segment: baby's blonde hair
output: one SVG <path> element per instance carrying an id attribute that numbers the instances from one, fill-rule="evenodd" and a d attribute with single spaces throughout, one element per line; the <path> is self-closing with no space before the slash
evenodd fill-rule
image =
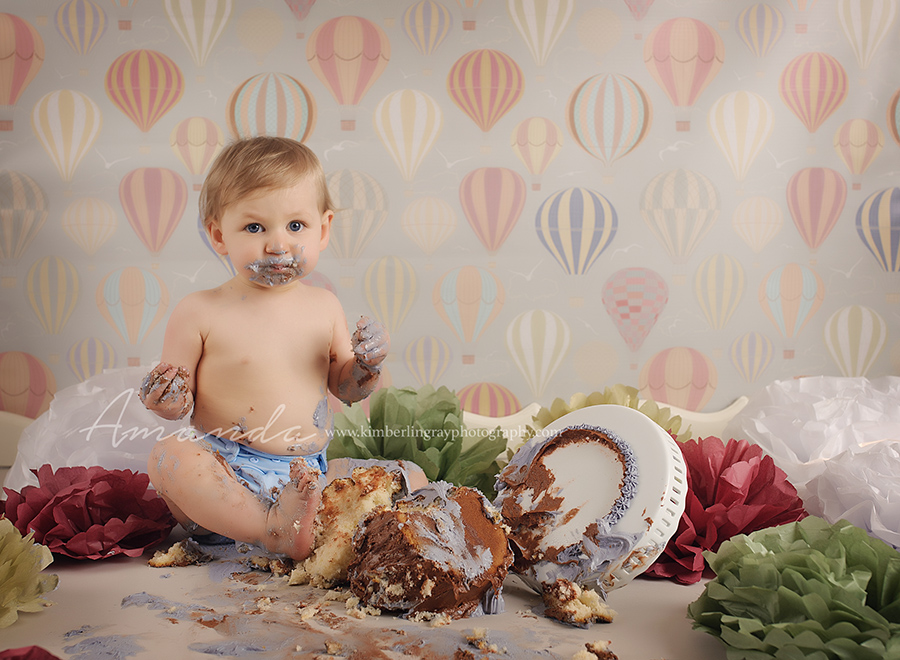
<path id="1" fill-rule="evenodd" d="M 317 191 L 319 211 L 334 210 L 334 205 L 329 193 L 320 161 L 311 149 L 299 142 L 288 138 L 265 136 L 240 139 L 230 144 L 217 156 L 204 182 L 200 195 L 199 208 L 204 226 L 208 232 L 213 222 L 220 220 L 225 209 L 234 202 L 256 191 L 289 187 L 308 176 L 313 178 Z"/>

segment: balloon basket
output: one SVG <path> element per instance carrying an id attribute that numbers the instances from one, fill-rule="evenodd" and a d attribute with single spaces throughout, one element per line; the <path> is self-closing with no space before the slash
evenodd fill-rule
<path id="1" fill-rule="evenodd" d="M 672 281 L 674 285 L 679 286 L 684 286 L 686 282 L 686 275 L 683 273 L 675 273 L 672 277 Z"/>
<path id="2" fill-rule="evenodd" d="M 78 72 L 81 77 L 87 77 L 90 73 L 89 69 L 84 68 L 80 68 Z"/>
<path id="3" fill-rule="evenodd" d="M 643 39 L 643 36 L 641 32 L 635 32 L 634 35 L 634 39 L 637 41 L 639 41 Z"/>
<path id="4" fill-rule="evenodd" d="M 462 363 L 467 365 L 474 364 L 475 362 L 475 356 L 471 354 L 466 354 L 462 355 Z"/>
<path id="5" fill-rule="evenodd" d="M 118 29 L 121 31 L 128 31 L 132 30 L 132 20 L 120 19 L 118 22 Z"/>
<path id="6" fill-rule="evenodd" d="M 12 118 L 7 120 L 0 120 L 0 132 L 7 132 L 13 130 L 13 122 Z"/>
<path id="7" fill-rule="evenodd" d="M 340 124 L 340 129 L 343 131 L 355 131 L 355 119 L 341 119 Z"/>
<path id="8" fill-rule="evenodd" d="M 351 276 L 344 276 L 339 279 L 340 286 L 346 288 L 352 288 L 355 282 L 355 278 Z"/>
<path id="9" fill-rule="evenodd" d="M 691 129 L 690 120 L 676 120 L 675 124 L 675 128 L 676 132 L 689 132 Z"/>
<path id="10" fill-rule="evenodd" d="M 480 153 L 486 155 L 491 154 L 492 150 L 491 146 L 489 145 L 481 145 L 480 148 Z"/>
<path id="11" fill-rule="evenodd" d="M 49 364 L 57 365 L 60 361 L 60 355 L 55 353 L 52 353 L 47 356 L 47 360 Z"/>
<path id="12" fill-rule="evenodd" d="M 474 31 L 476 28 L 476 20 L 464 20 L 462 23 L 462 27 L 464 31 Z"/>
<path id="13" fill-rule="evenodd" d="M 431 76 L 433 72 L 434 71 L 430 68 L 425 68 L 424 70 L 423 68 L 422 74 L 425 76 Z"/>
<path id="14" fill-rule="evenodd" d="M 796 34 L 806 34 L 808 31 L 808 25 L 805 23 L 796 23 L 794 27 Z"/>
<path id="15" fill-rule="evenodd" d="M 584 308 L 584 298 L 580 296 L 573 296 L 569 298 L 569 306 L 573 308 Z"/>
<path id="16" fill-rule="evenodd" d="M 127 360 L 127 365 L 131 367 L 134 367 L 141 366 L 141 359 L 138 357 L 128 357 Z"/>
<path id="17" fill-rule="evenodd" d="M 192 187 L 193 187 L 193 190 L 198 192 L 202 190 L 202 184 L 198 183 L 194 183 Z"/>
<path id="18" fill-rule="evenodd" d="M 16 282 L 16 277 L 12 276 L 5 276 L 0 279 L 0 288 L 9 289 L 15 288 Z"/>
<path id="19" fill-rule="evenodd" d="M 794 349 L 784 349 L 783 351 L 783 355 L 784 359 L 794 359 L 795 355 L 795 353 Z"/>
<path id="20" fill-rule="evenodd" d="M 851 188 L 855 191 L 861 190 L 861 183 L 859 182 L 853 182 Z"/>
<path id="21" fill-rule="evenodd" d="M 896 304 L 900 303 L 900 292 L 889 292 L 885 294 L 885 299 L 886 303 L 892 304 Z"/>

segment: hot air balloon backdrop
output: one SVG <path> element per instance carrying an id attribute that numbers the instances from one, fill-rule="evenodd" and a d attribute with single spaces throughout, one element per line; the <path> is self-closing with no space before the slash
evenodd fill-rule
<path id="1" fill-rule="evenodd" d="M 852 377 L 866 376 L 873 363 L 886 344 L 888 327 L 884 319 L 875 311 L 868 307 L 859 305 L 850 305 L 835 312 L 826 323 L 824 331 L 825 342 L 831 355 L 843 376 Z"/>
<path id="2" fill-rule="evenodd" d="M 114 347 L 107 341 L 94 337 L 89 337 L 72 345 L 67 355 L 67 361 L 68 365 L 79 381 L 82 382 L 93 376 L 100 374 L 105 370 L 114 368 L 116 364 L 116 356 Z"/>
<path id="3" fill-rule="evenodd" d="M 603 287 L 602 300 L 607 313 L 615 324 L 617 330 L 632 353 L 636 354 L 653 328 L 668 302 L 669 293 L 667 284 L 659 273 L 648 268 L 632 267 L 618 270 L 608 278 Z M 631 362 L 632 369 L 637 369 L 637 362 Z"/>
<path id="4" fill-rule="evenodd" d="M 34 357 L 62 389 L 129 364 L 151 365 L 160 355 L 166 322 L 177 301 L 195 291 L 217 288 L 237 274 L 229 258 L 214 251 L 198 212 L 205 177 L 229 141 L 264 135 L 297 139 L 317 154 L 334 207 L 328 246 L 302 284 L 329 289 L 339 298 L 350 326 L 363 314 L 385 322 L 393 340 L 383 380 L 399 387 L 431 385 L 465 393 L 473 407 L 499 413 L 514 399 L 524 406 L 622 384 L 637 388 L 646 369 L 645 395 L 675 398 L 686 381 L 649 379 L 663 373 L 692 378 L 690 405 L 714 411 L 775 381 L 818 374 L 873 378 L 899 373 L 900 335 L 892 334 L 900 303 L 900 37 L 900 0 L 587 1 L 573 0 L 256 0 L 27 0 L 0 8 L 0 350 Z"/>
<path id="5" fill-rule="evenodd" d="M 814 167 L 801 170 L 793 175 L 787 184 L 787 203 L 792 218 L 801 236 L 811 251 L 815 252 L 822 244 L 837 223 L 846 201 L 847 189 L 844 179 L 838 172 L 829 168 Z"/>
<path id="6" fill-rule="evenodd" d="M 4 286 L 8 288 L 14 285 L 16 277 L 7 271 L 18 262 L 42 228 L 48 216 L 48 202 L 43 190 L 34 179 L 22 173 L 5 169 L 0 171 L 0 259 L 2 257 Z"/>
<path id="7" fill-rule="evenodd" d="M 53 373 L 45 363 L 33 355 L 18 351 L 8 351 L 0 353 L 0 409 L 35 419 L 47 410 L 56 390 L 56 381 Z"/>
<path id="8" fill-rule="evenodd" d="M 193 181 L 193 190 L 200 191 L 202 186 L 202 181 L 208 167 L 224 146 L 224 134 L 217 124 L 211 119 L 204 117 L 190 117 L 179 122 L 175 127 L 170 135 L 170 145 L 172 150 L 188 171 Z"/>
<path id="9" fill-rule="evenodd" d="M 458 223 L 457 215 L 453 207 L 441 197 L 425 196 L 410 202 L 401 215 L 401 226 L 403 230 L 417 246 L 428 256 L 434 254 L 442 244 L 444 244 L 453 233 Z M 428 263 L 426 268 L 432 264 Z"/>
<path id="10" fill-rule="evenodd" d="M 884 145 L 884 134 L 876 123 L 866 119 L 851 119 L 841 125 L 834 134 L 834 149 L 854 178 L 852 185 L 852 190 L 861 190 L 860 178 L 881 152 Z"/>
<path id="11" fill-rule="evenodd" d="M 65 233 L 89 256 L 94 256 L 97 252 L 115 233 L 118 223 L 117 215 L 113 207 L 102 199 L 87 197 L 74 200 L 70 202 L 63 214 L 61 222 Z"/>
<path id="12" fill-rule="evenodd" d="M 78 274 L 73 264 L 64 258 L 47 256 L 40 259 L 29 269 L 26 280 L 26 288 L 32 308 L 45 332 L 49 334 L 59 334 L 65 326 L 74 310 L 78 298 L 79 286 Z"/>
<path id="13" fill-rule="evenodd" d="M 444 340 L 438 337 L 428 335 L 419 338 L 408 344 L 404 351 L 404 362 L 418 385 L 432 384 L 437 386 L 450 364 L 452 356 L 450 345 Z"/>
<path id="14" fill-rule="evenodd" d="M 580 84 L 570 95 L 566 111 L 566 119 L 569 130 L 576 142 L 586 151 L 603 162 L 608 168 L 618 159 L 634 150 L 648 134 L 652 119 L 652 110 L 648 97 L 642 88 L 632 79 L 614 74 L 593 76 Z"/>
<path id="15" fill-rule="evenodd" d="M 102 116 L 98 105 L 86 95 L 72 90 L 61 90 L 42 97 L 35 106 L 32 116 L 32 127 L 41 144 L 53 161 L 63 181 L 71 181 L 77 166 L 94 145 L 102 125 Z"/>
<path id="16" fill-rule="evenodd" d="M 507 239 L 518 221 L 525 204 L 526 186 L 524 179 L 515 170 L 499 167 L 483 167 L 469 172 L 463 179 L 459 188 L 459 200 L 470 226 L 475 233 L 478 239 L 490 254 L 495 254 Z"/>
<path id="17" fill-rule="evenodd" d="M 790 263 L 775 268 L 764 278 L 759 289 L 759 302 L 765 314 L 775 326 L 785 341 L 784 358 L 791 359 L 795 358 L 794 339 L 816 313 L 825 297 L 825 287 L 821 276 L 812 269 L 797 263 Z"/>
<path id="18" fill-rule="evenodd" d="M 18 101 L 23 92 L 37 75 L 44 63 L 45 53 L 44 43 L 40 34 L 32 24 L 19 16 L 7 13 L 0 13 L 0 131 L 12 131 L 14 126 L 13 121 L 13 114 Z"/>
<path id="19" fill-rule="evenodd" d="M 464 345 L 463 363 L 472 364 L 475 360 L 473 345 L 501 312 L 504 303 L 505 293 L 502 284 L 496 275 L 485 269 L 472 266 L 462 266 L 446 273 L 438 280 L 433 293 L 433 302 L 438 315 L 453 331 L 456 336 Z"/>
<path id="20" fill-rule="evenodd" d="M 327 88 L 340 107 L 340 126 L 342 130 L 353 131 L 356 127 L 356 108 L 366 93 L 385 70 L 390 59 L 391 51 L 390 42 L 385 32 L 370 20 L 357 16 L 339 16 L 317 26 L 307 41 L 306 57 L 311 69 Z"/>
<path id="21" fill-rule="evenodd" d="M 532 177 L 531 189 L 536 191 L 541 189 L 541 178 L 552 161 L 558 156 L 563 144 L 563 136 L 558 126 L 550 119 L 543 117 L 529 117 L 518 124 L 513 130 L 511 140 L 511 146 L 515 154 L 522 162 Z"/>
<path id="22" fill-rule="evenodd" d="M 236 139 L 262 135 L 285 137 L 303 142 L 310 136 L 316 124 L 317 108 L 314 98 L 303 84 L 289 75 L 278 73 L 266 73 L 256 75 L 240 84 L 231 94 L 226 112 L 226 122 L 231 133 Z"/>
<path id="23" fill-rule="evenodd" d="M 111 272 L 102 278 L 96 292 L 96 304 L 102 317 L 116 332 L 121 341 L 127 344 L 132 352 L 128 359 L 129 366 L 140 365 L 139 347 L 146 337 L 162 320 L 169 306 L 169 292 L 165 284 L 155 273 L 139 267 L 129 266 Z"/>
<path id="24" fill-rule="evenodd" d="M 568 352 L 571 341 L 571 330 L 568 323 L 559 315 L 549 310 L 533 309 L 524 312 L 513 318 L 507 328 L 506 337 L 507 348 L 514 362 L 525 379 L 533 397 L 539 400 Z"/>
<path id="25" fill-rule="evenodd" d="M 680 17 L 666 21 L 654 28 L 645 41 L 643 55 L 645 64 L 652 77 L 662 89 L 676 110 L 676 121 L 675 126 L 677 131 L 691 131 L 690 110 L 704 90 L 718 74 L 723 65 L 725 54 L 724 44 L 718 33 L 709 25 L 695 18 Z"/>
<path id="26" fill-rule="evenodd" d="M 429 95 L 415 90 L 403 89 L 390 94 L 380 101 L 375 109 L 374 122 L 375 129 L 383 144 L 399 169 L 404 180 L 408 182 L 412 181 L 422 161 L 431 149 L 440 134 L 443 121 L 443 114 L 437 102 Z"/>
<path id="27" fill-rule="evenodd" d="M 200 68 L 204 67 L 213 48 L 225 29 L 232 12 L 232 0 L 164 0 L 163 5 L 166 14 L 173 28 L 187 48 L 194 63 Z"/>
<path id="28" fill-rule="evenodd" d="M 453 26 L 453 17 L 450 11 L 445 5 L 433 0 L 420 0 L 407 8 L 403 15 L 402 23 L 403 31 L 419 53 L 427 58 L 436 52 L 440 45 L 445 41 Z M 424 75 L 429 75 L 433 72 L 429 66 L 423 70 Z"/>
<path id="29" fill-rule="evenodd" d="M 184 90 L 184 79 L 180 68 L 170 57 L 157 51 L 144 49 L 130 51 L 116 58 L 108 68 L 105 79 L 105 87 L 107 95 L 114 105 L 123 113 L 143 132 L 149 131 L 182 97 Z"/>
<path id="30" fill-rule="evenodd" d="M 181 220 L 186 206 L 188 193 L 186 183 L 175 171 L 164 168 L 139 168 L 125 175 L 119 185 L 119 197 L 128 222 L 146 248 L 154 255 L 158 255 L 174 232 Z"/>
<path id="31" fill-rule="evenodd" d="M 655 355 L 645 364 L 640 373 L 639 388 L 643 397 L 689 410 L 701 411 L 709 401 L 717 388 L 718 380 L 718 373 L 714 363 L 710 358 L 697 349 L 681 346 L 676 346 L 662 350 Z"/>
<path id="32" fill-rule="evenodd" d="M 541 243 L 569 275 L 581 275 L 587 272 L 615 237 L 618 225 L 618 218 L 615 210 L 609 200 L 597 192 L 582 188 L 571 188 L 554 194 L 547 198 L 538 209 L 535 221 L 535 230 Z"/>
<path id="33" fill-rule="evenodd" d="M 71 0 L 60 5 L 55 15 L 55 22 L 57 30 L 60 35 L 77 55 L 89 55 L 107 30 L 107 21 L 106 14 L 100 5 L 90 0 Z"/>
<path id="34" fill-rule="evenodd" d="M 503 385 L 492 382 L 477 382 L 465 386 L 456 392 L 460 400 L 460 407 L 464 410 L 472 413 L 490 417 L 502 417 L 511 415 L 521 410 L 522 406 L 513 392 Z"/>

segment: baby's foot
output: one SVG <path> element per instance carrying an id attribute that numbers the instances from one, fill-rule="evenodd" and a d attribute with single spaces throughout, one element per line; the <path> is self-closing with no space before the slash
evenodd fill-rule
<path id="1" fill-rule="evenodd" d="M 304 459 L 299 458 L 292 461 L 290 467 L 290 482 L 284 486 L 278 498 L 269 510 L 267 521 L 267 537 L 264 546 L 271 552 L 287 555 L 296 560 L 305 559 L 313 549 L 314 523 L 321 499 L 321 491 L 319 487 L 319 471 L 309 467 Z"/>

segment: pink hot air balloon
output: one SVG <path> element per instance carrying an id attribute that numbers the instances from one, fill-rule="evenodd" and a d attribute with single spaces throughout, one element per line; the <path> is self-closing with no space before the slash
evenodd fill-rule
<path id="1" fill-rule="evenodd" d="M 47 365 L 36 357 L 28 353 L 16 351 L 0 352 L 0 410 L 14 413 L 31 418 L 36 418 L 47 410 L 56 391 L 56 382 L 53 373 Z"/>
<path id="2" fill-rule="evenodd" d="M 900 88 L 892 96 L 888 103 L 886 115 L 887 125 L 892 138 L 900 145 Z"/>
<path id="3" fill-rule="evenodd" d="M 633 267 L 619 270 L 608 278 L 603 288 L 602 299 L 606 310 L 629 349 L 634 353 L 638 351 L 649 334 L 666 305 L 668 300 L 668 288 L 663 278 L 656 272 L 647 268 Z"/>
<path id="4" fill-rule="evenodd" d="M 317 109 L 315 100 L 307 88 L 293 77 L 279 73 L 262 73 L 248 79 L 235 88 L 230 97 L 226 111 L 226 122 L 232 135 L 239 138 L 263 135 L 286 137 L 302 142 L 308 139 L 316 125 Z"/>
<path id="5" fill-rule="evenodd" d="M 824 284 L 821 277 L 812 269 L 796 263 L 790 263 L 772 270 L 762 282 L 759 291 L 759 300 L 764 312 L 776 327 L 785 340 L 786 346 L 784 353 L 785 360 L 794 358 L 792 344 L 794 338 L 819 308 L 824 298 Z"/>
<path id="6" fill-rule="evenodd" d="M 367 19 L 355 16 L 341 16 L 326 21 L 314 30 L 307 43 L 306 56 L 310 66 L 316 75 L 329 90 L 340 107 L 342 130 L 355 130 L 355 108 L 372 85 L 382 74 L 388 63 L 391 53 L 390 42 L 382 29 Z"/>
<path id="7" fill-rule="evenodd" d="M 45 53 L 44 43 L 38 31 L 27 21 L 15 15 L 7 13 L 0 13 L 0 131 L 13 131 L 13 112 L 18 99 L 37 74 L 43 64 Z"/>
<path id="8" fill-rule="evenodd" d="M 646 363 L 640 373 L 640 389 L 642 396 L 660 403 L 665 403 L 688 410 L 699 411 L 709 402 L 717 387 L 717 370 L 711 359 L 696 349 L 685 347 L 672 347 L 659 352 Z"/>
<path id="9" fill-rule="evenodd" d="M 878 156 L 884 146 L 884 135 L 878 125 L 868 119 L 850 119 L 841 125 L 835 133 L 833 142 L 835 150 L 850 172 L 857 179 L 852 184 L 852 190 L 861 190 L 861 184 L 858 179 Z"/>
<path id="10" fill-rule="evenodd" d="M 171 236 L 181 219 L 187 203 L 187 186 L 183 179 L 174 171 L 164 168 L 139 168 L 126 174 L 120 182 L 119 197 L 127 218 L 134 231 L 152 254 L 158 254 Z"/>
<path id="11" fill-rule="evenodd" d="M 472 171 L 463 178 L 459 191 L 461 205 L 469 223 L 482 243 L 493 256 L 511 232 L 518 220 L 524 207 L 526 192 L 525 180 L 513 170 L 499 167 L 483 167 Z"/>
<path id="12" fill-rule="evenodd" d="M 115 59 L 108 69 L 105 78 L 105 87 L 108 96 L 115 106 L 137 125 L 141 131 L 146 132 L 181 99 L 184 88 L 183 74 L 176 63 L 167 56 L 157 51 L 141 49 L 129 51 Z"/>
<path id="13" fill-rule="evenodd" d="M 294 17 L 301 23 L 306 19 L 316 1 L 317 0 L 285 0 L 286 3 Z M 305 33 L 299 30 L 296 34 L 297 39 L 301 39 L 305 37 Z"/>
<path id="14" fill-rule="evenodd" d="M 676 131 L 690 131 L 690 122 L 687 112 L 710 82 L 716 77 L 724 62 L 724 45 L 721 38 L 713 28 L 698 19 L 680 17 L 666 21 L 655 28 L 646 39 L 644 47 L 644 60 L 648 70 L 676 108 Z"/>
<path id="15" fill-rule="evenodd" d="M 464 365 L 474 363 L 474 356 L 471 351 L 471 347 L 500 313 L 504 303 L 505 295 L 502 283 L 494 274 L 487 270 L 474 266 L 463 266 L 447 272 L 434 287 L 433 302 L 436 310 L 443 321 L 449 325 L 459 339 L 467 345 L 468 352 L 462 356 Z"/>
<path id="16" fill-rule="evenodd" d="M 779 93 L 783 102 L 801 121 L 810 133 L 815 133 L 825 120 L 829 118 L 845 100 L 849 88 L 847 74 L 838 60 L 829 54 L 820 52 L 808 52 L 800 55 L 789 62 L 782 72 L 779 81 Z"/>
<path id="17" fill-rule="evenodd" d="M 467 52 L 453 64 L 447 77 L 447 88 L 452 100 L 482 131 L 487 132 L 520 101 L 524 92 L 524 77 L 521 69 L 510 56 L 498 50 L 480 49 Z"/>
<path id="18" fill-rule="evenodd" d="M 208 167 L 224 146 L 224 134 L 217 124 L 211 119 L 204 117 L 188 117 L 177 124 L 170 135 L 170 145 L 173 151 L 189 171 L 193 179 L 193 189 L 197 191 L 201 190 L 203 178 Z"/>
<path id="19" fill-rule="evenodd" d="M 457 395 L 460 401 L 460 407 L 465 411 L 480 415 L 491 417 L 504 417 L 515 413 L 522 409 L 520 402 L 511 390 L 502 385 L 492 382 L 477 382 L 466 386 L 457 391 Z"/>
<path id="20" fill-rule="evenodd" d="M 837 171 L 827 168 L 811 167 L 802 169 L 792 176 L 787 185 L 787 203 L 792 218 L 801 236 L 810 249 L 815 252 L 829 234 L 837 222 L 846 201 L 847 187 L 843 178 Z"/>

